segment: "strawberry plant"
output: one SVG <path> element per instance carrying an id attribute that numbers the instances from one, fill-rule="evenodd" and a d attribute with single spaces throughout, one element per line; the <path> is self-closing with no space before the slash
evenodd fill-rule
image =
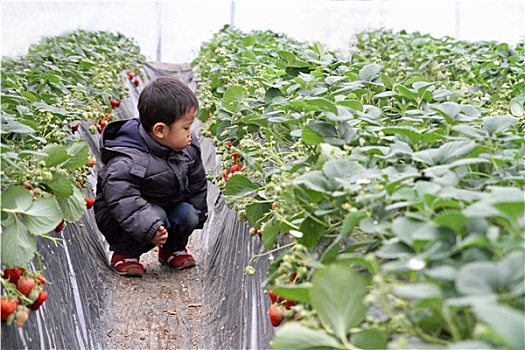
<path id="1" fill-rule="evenodd" d="M 523 122 L 524 46 L 487 42 L 470 43 L 401 32 L 381 31 L 358 34 L 353 55 L 346 58 L 324 49 L 320 43 L 305 44 L 271 31 L 242 32 L 225 26 L 201 50 L 193 65 L 201 80 L 198 91 L 202 104 L 198 117 L 204 122 L 203 135 L 210 136 L 223 160 L 215 180 L 229 205 L 236 208 L 240 220 L 249 222 L 261 238 L 267 254 L 277 255 L 267 271 L 267 287 L 284 300 L 294 301 L 293 314 L 276 333 L 271 348 L 403 348 L 448 347 L 523 348 L 524 309 L 522 285 L 524 281 L 524 133 Z"/>
<path id="2" fill-rule="evenodd" d="M 47 298 L 47 293 L 42 290 L 45 279 L 41 273 L 41 264 L 37 250 L 37 239 L 44 238 L 60 243 L 60 233 L 66 224 L 78 221 L 93 204 L 93 199 L 85 196 L 82 191 L 87 185 L 87 175 L 95 164 L 90 156 L 87 142 L 78 137 L 79 128 L 83 124 L 87 129 L 110 120 L 113 108 L 118 108 L 122 97 L 129 89 L 124 85 L 126 70 L 132 69 L 138 75 L 144 59 L 135 43 L 122 35 L 105 32 L 91 32 L 80 30 L 60 36 L 45 38 L 30 47 L 26 55 L 18 57 L 2 57 L 1 81 L 1 160 L 3 165 L 1 175 L 2 186 L 1 203 L 2 233 L 1 237 L 2 289 L 4 298 L 18 297 L 20 301 L 16 313 L 17 325 L 23 325 L 31 309 L 36 311 Z M 37 270 L 30 274 L 28 267 L 35 257 Z"/>

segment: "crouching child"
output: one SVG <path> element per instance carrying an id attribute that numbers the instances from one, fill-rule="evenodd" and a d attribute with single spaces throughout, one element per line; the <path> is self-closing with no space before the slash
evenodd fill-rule
<path id="1" fill-rule="evenodd" d="M 198 109 L 198 100 L 194 93 L 178 79 L 171 77 L 159 77 L 145 86 L 139 97 L 138 104 L 139 118 L 111 122 L 104 128 L 100 141 L 101 160 L 103 165 L 98 174 L 94 207 L 97 226 L 108 242 L 112 252 L 111 265 L 118 274 L 129 276 L 142 276 L 146 270 L 140 262 L 141 255 L 158 246 L 158 258 L 160 262 L 176 269 L 182 269 L 195 266 L 195 260 L 187 249 L 188 240 L 194 230 L 202 228 L 207 218 L 207 182 L 198 141 L 191 128 Z"/>

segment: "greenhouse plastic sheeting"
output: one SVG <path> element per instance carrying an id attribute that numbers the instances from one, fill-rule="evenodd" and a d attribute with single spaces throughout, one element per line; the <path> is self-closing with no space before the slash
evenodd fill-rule
<path id="1" fill-rule="evenodd" d="M 57 246 L 52 240 L 40 239 L 39 246 L 43 270 L 47 280 L 46 289 L 50 297 L 37 312 L 32 312 L 28 321 L 22 328 L 2 323 L 1 349 L 97 349 L 148 348 L 252 349 L 267 348 L 274 331 L 267 320 L 268 299 L 263 292 L 263 282 L 269 261 L 268 257 L 256 258 L 251 264 L 258 272 L 251 277 L 243 272 L 253 255 L 264 252 L 260 241 L 248 235 L 249 225 L 237 221 L 237 213 L 226 205 L 221 192 L 215 185 L 209 183 L 208 203 L 210 211 L 208 220 L 203 229 L 195 231 L 189 243 L 197 252 L 197 267 L 183 272 L 155 267 L 148 278 L 131 279 L 119 276 L 109 269 L 108 261 L 110 254 L 107 244 L 96 227 L 93 210 L 88 210 L 81 220 L 67 225 L 63 231 L 50 234 L 63 240 Z M 158 76 L 165 75 L 176 76 L 195 91 L 197 84 L 190 65 L 151 63 L 144 65 L 144 84 Z M 182 304 L 180 299 L 146 294 L 154 285 L 173 289 L 175 283 L 181 284 L 184 291 L 190 290 L 199 303 L 192 305 Z M 129 83 L 130 93 L 114 112 L 119 120 L 137 117 L 136 105 L 140 91 Z M 221 162 L 210 139 L 200 137 L 203 160 L 209 173 L 218 172 L 217 167 Z M 98 135 L 89 134 L 87 122 L 83 122 L 78 134 L 88 142 L 91 153 L 99 160 Z M 197 319 L 189 319 L 185 310 L 200 307 Z M 89 178 L 94 189 L 98 162 Z M 87 197 L 95 197 L 89 185 L 83 192 Z M 152 305 L 145 315 L 140 315 L 146 303 Z M 129 329 L 143 322 L 140 317 L 147 318 L 142 328 Z M 176 324 L 169 315 L 179 315 Z M 170 340 L 163 334 L 172 334 Z M 195 132 L 201 131 L 198 124 Z"/>

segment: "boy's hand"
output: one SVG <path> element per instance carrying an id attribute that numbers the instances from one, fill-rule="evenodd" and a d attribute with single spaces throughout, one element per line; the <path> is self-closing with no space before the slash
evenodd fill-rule
<path id="1" fill-rule="evenodd" d="M 165 243 L 168 237 L 168 232 L 165 228 L 164 226 L 160 226 L 157 230 L 155 235 L 151 241 L 154 244 L 158 246 L 159 246 Z"/>

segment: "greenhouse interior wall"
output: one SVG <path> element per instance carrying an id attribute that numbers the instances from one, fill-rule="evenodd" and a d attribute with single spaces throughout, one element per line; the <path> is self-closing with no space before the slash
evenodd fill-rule
<path id="1" fill-rule="evenodd" d="M 244 31 L 270 29 L 277 32 L 282 32 L 300 41 L 318 41 L 335 50 L 348 51 L 353 34 L 368 29 L 387 28 L 427 33 L 436 37 L 449 36 L 462 40 L 493 40 L 513 44 L 525 36 L 525 5 L 523 1 L 515 0 L 489 1 L 450 0 L 444 1 L 400 1 L 396 0 L 356 1 L 238 1 L 204 1 L 100 2 L 91 1 L 75 2 L 24 2 L 20 1 L 2 2 L 2 55 L 14 55 L 23 54 L 29 45 L 36 42 L 43 36 L 53 36 L 77 29 L 117 31 L 136 40 L 149 60 L 175 63 L 189 62 L 196 57 L 202 42 L 209 40 L 215 32 L 226 24 L 234 26 Z"/>
<path id="2" fill-rule="evenodd" d="M 525 2 L 512 0 L 490 1 L 283 1 L 202 1 L 100 2 L 94 1 L 72 2 L 42 2 L 3 1 L 1 5 L 2 19 L 2 56 L 23 55 L 31 44 L 38 42 L 42 37 L 55 36 L 79 29 L 119 32 L 135 40 L 150 63 L 148 76 L 153 79 L 158 73 L 158 64 L 190 64 L 198 55 L 200 46 L 226 24 L 245 31 L 266 29 L 284 33 L 300 41 L 320 42 L 329 48 L 344 53 L 350 52 L 353 35 L 363 31 L 381 28 L 427 33 L 435 37 L 449 36 L 462 40 L 493 40 L 514 44 L 525 37 Z M 114 281 L 103 275 L 112 273 L 107 267 L 108 249 L 96 231 L 93 215 L 87 215 L 82 221 L 83 229 L 72 227 L 65 231 L 66 249 L 48 246 L 47 264 L 53 264 L 57 282 L 52 288 L 67 299 L 48 303 L 46 311 L 24 330 L 2 328 L 2 349 L 43 348 L 95 349 L 107 346 L 108 340 L 107 318 L 114 320 L 116 316 L 108 315 L 104 305 L 107 284 Z M 203 279 L 202 293 L 207 299 L 206 317 L 224 318 L 222 321 L 204 323 L 214 328 L 200 331 L 206 338 L 199 345 L 217 348 L 266 348 L 273 332 L 272 328 L 263 325 L 268 302 L 261 292 L 264 278 L 245 280 L 244 268 L 253 253 L 262 251 L 261 245 L 249 240 L 248 225 L 237 222 L 237 214 L 225 206 L 217 189 L 212 187 L 209 203 L 214 212 L 203 232 L 197 234 L 202 245 L 203 268 L 210 268 L 200 275 Z M 213 146 L 206 139 L 201 139 L 209 170 L 216 165 Z M 130 95 L 124 104 L 126 109 L 121 118 L 135 116 L 136 95 Z M 139 337 L 133 348 L 160 348 L 160 343 Z M 97 153 L 97 141 L 85 133 L 92 152 Z M 238 305 L 227 298 L 235 294 L 244 304 Z M 178 342 L 178 347 L 199 348 L 194 344 Z M 255 267 L 263 269 L 270 261 L 258 261 Z M 94 287 L 95 294 L 84 288 L 89 286 Z M 116 340 L 108 347 L 119 348 Z M 220 274 L 223 279 L 215 280 L 214 273 Z M 88 255 L 89 259 L 79 259 L 80 254 Z M 195 84 L 190 72 L 189 84 Z M 234 272 L 223 266 L 235 266 Z M 62 308 L 65 303 L 73 312 Z M 88 230 L 92 236 L 81 235 Z"/>

